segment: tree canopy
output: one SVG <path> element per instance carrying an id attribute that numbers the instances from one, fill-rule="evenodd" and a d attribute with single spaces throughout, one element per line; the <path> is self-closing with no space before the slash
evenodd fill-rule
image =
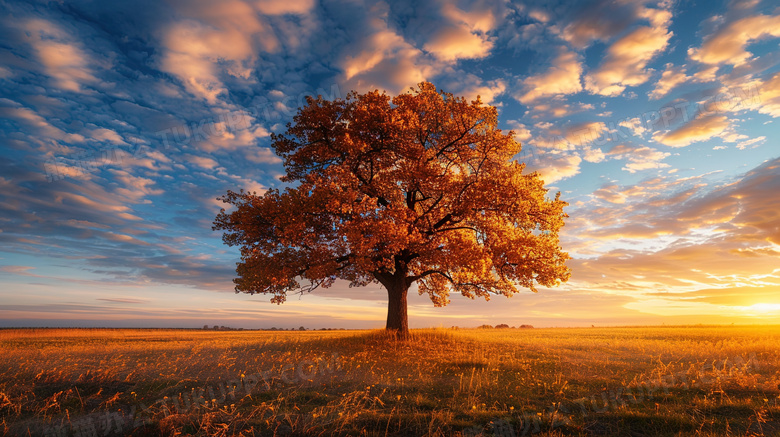
<path id="1" fill-rule="evenodd" d="M 357 287 L 379 282 L 389 291 L 387 329 L 407 335 L 406 295 L 410 286 L 417 282 L 419 294 L 427 294 L 435 306 L 446 306 L 451 292 L 488 299 L 492 293 L 511 297 L 518 289 L 555 286 L 569 279 L 568 256 L 559 245 L 558 232 L 564 224 L 566 202 L 560 200 L 560 192 L 551 200 L 538 173 L 523 173 L 525 165 L 513 159 L 522 148 L 511 133 L 498 130 L 497 111 L 494 107 L 439 91 L 430 83 L 420 83 L 417 89 L 392 97 L 377 91 L 362 94 L 352 92 L 344 99 L 309 98 L 282 135 L 272 135 L 272 148 L 283 160 L 289 189 L 270 189 L 263 194 L 229 191 L 219 199 L 233 207 L 229 212 L 223 209 L 215 219 L 213 230 L 224 230 L 223 242 L 240 247 L 241 259 L 237 264 L 236 292 L 272 294 L 271 302 L 283 303 L 288 293 L 329 286 L 340 278 Z"/>

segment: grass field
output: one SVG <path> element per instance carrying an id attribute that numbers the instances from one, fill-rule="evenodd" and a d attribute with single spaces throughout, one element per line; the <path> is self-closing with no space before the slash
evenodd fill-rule
<path id="1" fill-rule="evenodd" d="M 245 436 L 256 435 L 515 435 L 780 435 L 780 327 L 670 327 L 545 329 L 416 330 L 408 343 L 395 343 L 376 331 L 314 331 L 306 332 L 159 330 L 28 329 L 0 331 L 0 434 L 45 436 L 158 435 Z"/>

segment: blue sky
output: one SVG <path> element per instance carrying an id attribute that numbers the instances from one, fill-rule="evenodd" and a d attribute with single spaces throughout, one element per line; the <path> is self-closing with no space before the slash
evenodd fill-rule
<path id="1" fill-rule="evenodd" d="M 427 297 L 412 295 L 409 312 L 411 327 L 495 324 L 554 326 L 705 323 L 767 323 L 780 317 L 780 153 L 777 142 L 780 107 L 780 8 L 772 1 L 447 2 L 184 1 L 76 2 L 3 2 L 0 15 L 0 326 L 130 326 L 197 327 L 218 324 L 240 327 L 383 327 L 386 313 L 385 292 L 377 285 L 355 289 L 341 284 L 273 306 L 265 296 L 235 295 L 231 286 L 238 250 L 224 246 L 211 225 L 222 204 L 215 199 L 229 190 L 279 188 L 282 164 L 270 149 L 270 133 L 282 131 L 306 96 L 345 97 L 348 91 L 381 89 L 395 95 L 424 80 L 450 92 L 498 106 L 502 128 L 513 131 L 524 148 L 519 156 L 570 204 L 561 244 L 571 255 L 572 279 L 564 286 L 483 301 L 454 297 L 448 307 L 435 309 Z"/>

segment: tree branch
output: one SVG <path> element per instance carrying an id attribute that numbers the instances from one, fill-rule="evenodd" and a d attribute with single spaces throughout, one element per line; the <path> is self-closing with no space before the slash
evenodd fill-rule
<path id="1" fill-rule="evenodd" d="M 483 122 L 480 120 L 474 125 L 469 128 L 463 130 L 459 136 L 448 143 L 438 150 L 436 154 L 432 157 L 427 160 L 428 163 L 435 158 L 437 158 L 443 154 L 447 149 L 455 144 L 461 140 L 472 130 L 478 126 Z"/>
<path id="2" fill-rule="evenodd" d="M 450 275 L 443 271 L 436 269 L 431 269 L 423 272 L 417 275 L 409 276 L 408 279 L 409 284 L 410 284 L 420 279 L 433 274 L 438 274 L 448 279 L 451 283 L 455 284 L 455 282 Z"/>

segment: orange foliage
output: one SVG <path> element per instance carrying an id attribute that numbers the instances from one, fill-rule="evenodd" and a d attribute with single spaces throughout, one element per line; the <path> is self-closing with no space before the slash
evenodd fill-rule
<path id="1" fill-rule="evenodd" d="M 241 262 L 237 265 L 236 292 L 273 293 L 272 302 L 283 303 L 288 292 L 320 286 L 327 287 L 340 278 L 357 287 L 380 281 L 389 291 L 403 294 L 404 318 L 406 289 L 417 281 L 420 294 L 427 293 L 437 307 L 448 304 L 450 290 L 468 297 L 489 297 L 489 293 L 511 296 L 520 286 L 536 291 L 535 284 L 552 287 L 569 278 L 568 255 L 559 247 L 558 232 L 563 225 L 565 201 L 546 198 L 547 191 L 537 173 L 523 174 L 524 165 L 512 159 L 522 149 L 511 134 L 497 129 L 497 109 L 437 91 L 431 83 L 421 83 L 416 90 L 392 98 L 377 91 L 361 94 L 352 91 L 344 100 L 309 99 L 282 135 L 273 135 L 273 149 L 283 158 L 287 174 L 283 180 L 294 184 L 294 188 L 268 191 L 262 194 L 229 191 L 221 200 L 236 207 L 230 212 L 222 211 L 215 220 L 214 230 L 224 230 L 223 241 L 241 248 Z"/>

